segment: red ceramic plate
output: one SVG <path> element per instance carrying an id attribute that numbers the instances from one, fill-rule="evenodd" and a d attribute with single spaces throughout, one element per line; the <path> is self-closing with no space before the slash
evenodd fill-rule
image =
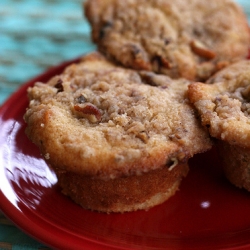
<path id="1" fill-rule="evenodd" d="M 53 248 L 66 249 L 182 249 L 250 249 L 250 194 L 233 186 L 224 178 L 219 158 L 215 149 L 209 152 L 195 156 L 190 162 L 190 173 L 182 183 L 179 191 L 166 202 L 147 211 L 141 211 L 122 214 L 104 214 L 84 210 L 69 199 L 61 194 L 57 182 L 57 178 L 41 158 L 38 150 L 25 136 L 25 124 L 22 117 L 28 104 L 26 89 L 36 81 L 46 81 L 52 76 L 61 72 L 69 62 L 52 69 L 33 80 L 23 85 L 0 109 L 0 208 L 17 226 L 31 236 Z"/>

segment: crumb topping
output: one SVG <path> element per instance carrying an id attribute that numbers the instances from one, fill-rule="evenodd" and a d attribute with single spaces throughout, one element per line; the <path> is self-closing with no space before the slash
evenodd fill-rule
<path id="1" fill-rule="evenodd" d="M 199 83 L 194 83 L 189 86 L 189 96 L 191 101 L 198 110 L 202 120 L 203 125 L 208 128 L 212 136 L 226 141 L 232 144 L 238 144 L 244 147 L 250 147 L 250 69 L 250 61 L 241 61 L 230 66 L 219 72 L 214 76 L 208 80 L 207 84 Z"/>
<path id="2" fill-rule="evenodd" d="M 189 81 L 182 79 L 173 81 L 168 77 L 125 69 L 113 65 L 98 53 L 84 57 L 81 63 L 71 65 L 59 76 L 55 76 L 46 84 L 38 83 L 28 90 L 30 105 L 25 115 L 25 119 L 28 125 L 27 134 L 41 149 L 50 154 L 50 161 L 57 165 L 60 158 L 61 169 L 68 162 L 67 166 L 77 167 L 78 171 L 94 172 L 103 175 L 116 176 L 121 173 L 129 174 L 134 172 L 139 173 L 164 166 L 169 159 L 174 158 L 181 162 L 186 162 L 194 153 L 204 151 L 211 146 L 210 139 L 200 125 L 187 98 L 187 90 Z M 40 124 L 44 125 L 42 130 Z M 58 92 L 58 82 L 60 86 Z"/>

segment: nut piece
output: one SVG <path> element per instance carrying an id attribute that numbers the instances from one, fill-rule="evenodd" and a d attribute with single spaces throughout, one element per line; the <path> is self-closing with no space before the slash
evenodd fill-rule
<path id="1" fill-rule="evenodd" d="M 209 59 L 213 59 L 216 55 L 216 53 L 208 48 L 202 43 L 201 42 L 196 40 L 192 40 L 190 44 L 192 51 L 199 56 Z"/>
<path id="2" fill-rule="evenodd" d="M 78 104 L 74 105 L 74 110 L 80 113 L 82 117 L 88 118 L 90 121 L 91 122 L 100 122 L 102 117 L 101 111 L 94 105 L 90 103 L 86 103 L 82 104 Z"/>
<path id="3" fill-rule="evenodd" d="M 54 87 L 58 90 L 57 93 L 62 92 L 64 91 L 63 84 L 63 83 L 62 79 L 58 79 L 58 80 Z"/>
<path id="4" fill-rule="evenodd" d="M 141 131 L 135 136 L 140 139 L 145 143 L 147 143 L 150 137 L 149 136 L 147 132 L 145 131 Z"/>

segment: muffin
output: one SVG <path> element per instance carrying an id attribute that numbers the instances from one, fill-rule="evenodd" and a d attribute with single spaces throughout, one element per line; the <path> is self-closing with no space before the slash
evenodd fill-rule
<path id="1" fill-rule="evenodd" d="M 28 94 L 30 102 L 24 117 L 27 124 L 26 132 L 31 141 L 37 145 L 48 164 L 56 173 L 62 192 L 84 208 L 107 213 L 133 211 L 140 209 L 147 209 L 165 201 L 177 191 L 182 179 L 187 175 L 188 169 L 187 160 L 195 154 L 208 150 L 212 144 L 207 132 L 201 125 L 187 99 L 188 80 L 183 79 L 173 80 L 164 75 L 157 75 L 151 72 L 133 70 L 122 68 L 110 62 L 97 51 L 83 57 L 79 63 L 73 64 L 66 68 L 62 74 L 55 76 L 46 83 L 37 82 L 34 86 L 28 89 Z"/>
<path id="2" fill-rule="evenodd" d="M 231 183 L 240 188 L 243 188 L 250 191 L 250 102 L 250 61 L 245 60 L 233 64 L 217 73 L 207 81 L 207 84 L 201 83 L 194 83 L 189 86 L 189 95 L 190 101 L 194 104 L 200 115 L 202 123 L 209 131 L 211 136 L 218 139 L 217 147 L 223 160 L 225 174 Z"/>
<path id="3" fill-rule="evenodd" d="M 212 74 L 233 62 L 246 58 L 248 54 L 248 48 L 250 40 L 248 24 L 247 19 L 241 8 L 237 4 L 230 0 L 212 0 L 208 1 L 196 0 L 191 0 L 187 2 L 182 0 L 127 0 L 123 1 L 115 0 L 87 0 L 84 5 L 84 12 L 92 28 L 92 40 L 96 43 L 99 50 L 109 58 L 126 67 L 141 70 L 153 71 L 157 73 L 165 74 L 173 78 L 183 77 L 191 80 L 204 81 L 208 79 Z"/>

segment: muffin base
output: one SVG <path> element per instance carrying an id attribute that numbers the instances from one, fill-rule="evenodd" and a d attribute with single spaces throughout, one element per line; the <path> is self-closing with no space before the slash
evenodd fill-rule
<path id="1" fill-rule="evenodd" d="M 179 187 L 182 178 L 186 176 L 189 169 L 187 164 L 178 164 L 173 169 L 166 167 L 148 172 L 140 175 L 135 175 L 106 180 L 93 178 L 90 176 L 85 176 L 70 172 L 61 171 L 57 169 L 56 172 L 58 179 L 59 185 L 62 189 L 63 194 L 70 197 L 73 201 L 82 206 L 83 208 L 106 213 L 117 212 L 121 213 L 126 212 L 140 210 L 147 210 L 154 206 L 162 203 L 175 194 Z"/>
<path id="2" fill-rule="evenodd" d="M 223 166 L 224 172 L 228 180 L 234 185 L 239 188 L 243 188 L 249 191 L 250 191 L 250 148 L 246 148 L 235 145 L 232 145 L 228 143 L 223 141 L 219 141 L 218 144 L 218 149 L 221 157 L 223 161 Z"/>

